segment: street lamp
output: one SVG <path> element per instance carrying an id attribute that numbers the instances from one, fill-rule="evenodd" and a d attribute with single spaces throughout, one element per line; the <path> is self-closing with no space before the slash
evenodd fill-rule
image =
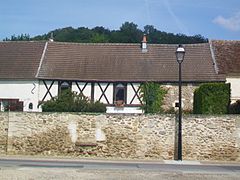
<path id="1" fill-rule="evenodd" d="M 182 45 L 179 45 L 176 50 L 175 55 L 176 53 L 176 58 L 179 65 L 179 102 L 178 104 L 179 110 L 178 116 L 179 115 L 178 121 L 179 119 L 178 126 L 178 159 L 176 160 L 181 161 L 182 161 L 182 96 L 181 98 L 182 94 L 182 90 L 181 92 L 182 87 L 181 70 L 181 65 L 184 59 L 185 51 L 185 50 Z"/>

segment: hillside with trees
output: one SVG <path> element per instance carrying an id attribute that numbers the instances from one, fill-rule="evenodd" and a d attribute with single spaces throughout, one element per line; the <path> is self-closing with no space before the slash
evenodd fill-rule
<path id="1" fill-rule="evenodd" d="M 54 41 L 65 42 L 93 43 L 137 43 L 141 42 L 143 34 L 147 34 L 148 43 L 159 44 L 182 44 L 201 43 L 209 41 L 204 37 L 200 35 L 189 36 L 182 34 L 177 34 L 164 32 L 157 29 L 151 25 L 146 25 L 143 30 L 139 29 L 137 24 L 135 24 L 132 22 L 126 22 L 117 30 L 110 30 L 100 26 L 95 27 L 91 29 L 86 27 L 81 27 L 77 28 L 69 27 L 53 30 L 46 34 L 40 35 L 31 38 L 28 34 L 23 34 L 16 36 L 14 35 L 9 38 L 5 38 L 4 41 L 22 41 L 35 40 L 33 41 L 42 40 L 48 40 L 51 36 L 52 33 L 54 37 Z"/>

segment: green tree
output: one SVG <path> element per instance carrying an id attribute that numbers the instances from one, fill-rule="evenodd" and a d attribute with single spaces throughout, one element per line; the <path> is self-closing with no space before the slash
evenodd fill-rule
<path id="1" fill-rule="evenodd" d="M 110 30 L 100 26 L 95 27 L 91 29 L 84 27 L 75 28 L 71 27 L 67 27 L 53 30 L 46 34 L 36 36 L 31 38 L 28 34 L 22 34 L 17 36 L 13 35 L 13 36 L 9 38 L 5 38 L 4 41 L 17 41 L 40 40 L 48 40 L 53 32 L 54 37 L 54 41 L 67 42 L 71 42 L 92 43 L 90 42 L 99 43 L 105 42 L 118 43 L 140 43 L 142 39 L 143 33 L 147 34 L 148 43 L 159 44 L 181 44 L 198 43 L 207 42 L 208 40 L 201 35 L 187 36 L 183 34 L 176 34 L 164 32 L 157 29 L 152 25 L 148 25 L 144 26 L 144 30 L 139 29 L 137 24 L 130 22 L 124 22 L 118 30 Z"/>
<path id="2" fill-rule="evenodd" d="M 142 83 L 140 91 L 141 93 L 141 97 L 144 103 L 142 107 L 146 114 L 147 113 L 158 113 L 163 112 L 162 106 L 163 104 L 164 96 L 166 95 L 167 91 L 163 88 L 161 87 L 159 83 L 149 82 L 147 82 L 143 84 Z"/>
<path id="3" fill-rule="evenodd" d="M 11 38 L 7 38 L 7 36 L 4 40 L 3 38 L 3 41 L 29 41 L 30 39 L 30 35 L 28 34 L 23 34 L 16 36 L 17 35 L 12 35 Z"/>
<path id="4" fill-rule="evenodd" d="M 143 34 L 141 30 L 139 28 L 138 30 L 138 25 L 133 23 L 134 22 L 128 23 L 130 22 L 125 22 L 125 24 L 124 22 L 120 28 L 120 38 L 121 38 L 123 42 L 128 43 L 139 43 L 142 39 L 142 34 Z"/>
<path id="5" fill-rule="evenodd" d="M 96 33 L 94 34 L 93 35 L 90 40 L 90 42 L 95 43 L 105 43 L 109 42 L 109 40 L 107 36 L 103 34 Z"/>

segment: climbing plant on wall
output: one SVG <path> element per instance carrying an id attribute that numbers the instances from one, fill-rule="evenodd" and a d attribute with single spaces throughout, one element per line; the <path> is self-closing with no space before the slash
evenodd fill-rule
<path id="1" fill-rule="evenodd" d="M 167 91 L 158 83 L 151 82 L 148 82 L 141 84 L 141 88 L 140 91 L 143 102 L 143 106 L 142 107 L 145 113 L 159 113 L 163 112 L 163 110 L 161 106 L 163 105 L 164 96 L 166 95 Z"/>

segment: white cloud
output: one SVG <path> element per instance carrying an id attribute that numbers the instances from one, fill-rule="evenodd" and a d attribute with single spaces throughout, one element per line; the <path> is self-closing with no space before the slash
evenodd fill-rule
<path id="1" fill-rule="evenodd" d="M 217 17 L 213 20 L 213 22 L 229 30 L 234 31 L 240 31 L 240 12 L 236 13 L 234 16 L 227 18 L 222 17 L 221 15 Z"/>

